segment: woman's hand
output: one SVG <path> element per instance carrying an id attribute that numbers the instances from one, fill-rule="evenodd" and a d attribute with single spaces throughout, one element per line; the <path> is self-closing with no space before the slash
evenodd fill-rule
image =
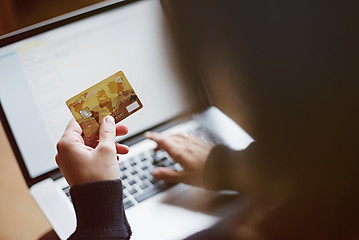
<path id="1" fill-rule="evenodd" d="M 114 138 L 118 135 L 125 135 L 128 131 L 127 127 L 123 125 L 116 125 L 112 116 L 106 116 L 102 121 L 99 132 L 99 140 L 89 140 L 82 136 L 82 130 L 78 123 L 73 118 L 69 123 L 62 137 L 57 145 L 58 152 L 56 156 L 56 161 L 62 173 L 67 180 L 70 186 L 73 186 L 89 182 L 105 180 L 114 180 L 119 178 L 119 167 L 116 153 L 117 154 L 124 154 L 128 153 L 129 149 L 127 146 L 116 143 Z"/>
<path id="2" fill-rule="evenodd" d="M 203 177 L 205 164 L 208 156 L 213 146 L 213 145 L 196 136 L 179 134 L 170 136 L 164 136 L 155 132 L 146 132 L 145 137 L 154 141 L 157 142 L 158 145 L 155 151 L 162 149 L 168 152 L 175 162 L 179 163 L 183 167 L 183 171 L 177 171 L 171 168 L 158 167 L 153 172 L 154 178 L 164 180 L 168 182 L 181 182 L 197 186 L 203 186 Z"/>

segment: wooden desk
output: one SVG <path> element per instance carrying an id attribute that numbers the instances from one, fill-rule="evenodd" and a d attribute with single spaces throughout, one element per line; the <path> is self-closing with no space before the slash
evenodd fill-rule
<path id="1" fill-rule="evenodd" d="M 22 175 L 3 128 L 0 122 L 0 217 L 1 221 L 0 228 L 0 239 L 13 240 L 20 240 L 24 239 L 35 240 L 39 239 L 44 234 L 52 229 L 50 225 L 30 195 L 28 188 Z"/>

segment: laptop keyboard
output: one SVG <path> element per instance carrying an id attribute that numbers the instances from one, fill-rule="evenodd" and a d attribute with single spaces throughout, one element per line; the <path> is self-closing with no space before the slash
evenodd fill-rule
<path id="1" fill-rule="evenodd" d="M 126 209 L 158 193 L 167 189 L 173 185 L 165 182 L 161 180 L 157 180 L 153 178 L 152 174 L 151 174 L 155 167 L 170 167 L 178 170 L 182 169 L 179 164 L 174 162 L 170 156 L 164 151 L 159 151 L 155 152 L 151 150 L 129 159 L 125 162 L 120 162 L 120 179 L 122 180 L 123 188 L 123 201 L 125 209 Z"/>
<path id="2" fill-rule="evenodd" d="M 150 197 L 171 187 L 176 184 L 164 182 L 166 181 L 154 179 L 152 175 L 154 168 L 159 167 L 169 167 L 179 171 L 183 168 L 171 158 L 168 153 L 162 150 L 155 152 L 151 149 L 125 160 L 120 160 L 119 164 L 120 172 L 119 178 L 122 180 L 123 190 L 123 200 L 124 208 L 127 209 L 145 200 Z M 215 136 L 202 127 L 199 127 L 194 130 L 189 132 L 189 134 L 193 134 L 199 136 L 204 140 L 213 144 L 218 144 L 221 142 Z M 65 194 L 71 199 L 70 192 L 70 186 L 63 187 Z"/>

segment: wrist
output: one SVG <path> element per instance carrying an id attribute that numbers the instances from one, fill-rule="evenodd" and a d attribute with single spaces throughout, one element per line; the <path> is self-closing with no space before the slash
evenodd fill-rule
<path id="1" fill-rule="evenodd" d="M 108 232 L 108 235 L 122 233 L 124 238 L 130 235 L 131 231 L 124 212 L 122 201 L 122 182 L 118 179 L 116 180 L 90 182 L 92 183 L 86 183 L 72 187 L 70 191 L 76 214 L 77 222 L 77 227 L 76 232 L 89 234 L 104 231 Z"/>

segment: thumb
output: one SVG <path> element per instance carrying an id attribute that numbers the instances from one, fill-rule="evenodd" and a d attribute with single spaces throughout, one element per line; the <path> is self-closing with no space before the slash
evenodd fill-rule
<path id="1" fill-rule="evenodd" d="M 115 147 L 115 132 L 116 134 L 115 126 L 115 122 L 113 117 L 109 115 L 105 117 L 104 117 L 100 126 L 99 133 L 99 146 L 101 145 L 103 146 L 108 145 L 106 146 L 111 146 Z"/>

